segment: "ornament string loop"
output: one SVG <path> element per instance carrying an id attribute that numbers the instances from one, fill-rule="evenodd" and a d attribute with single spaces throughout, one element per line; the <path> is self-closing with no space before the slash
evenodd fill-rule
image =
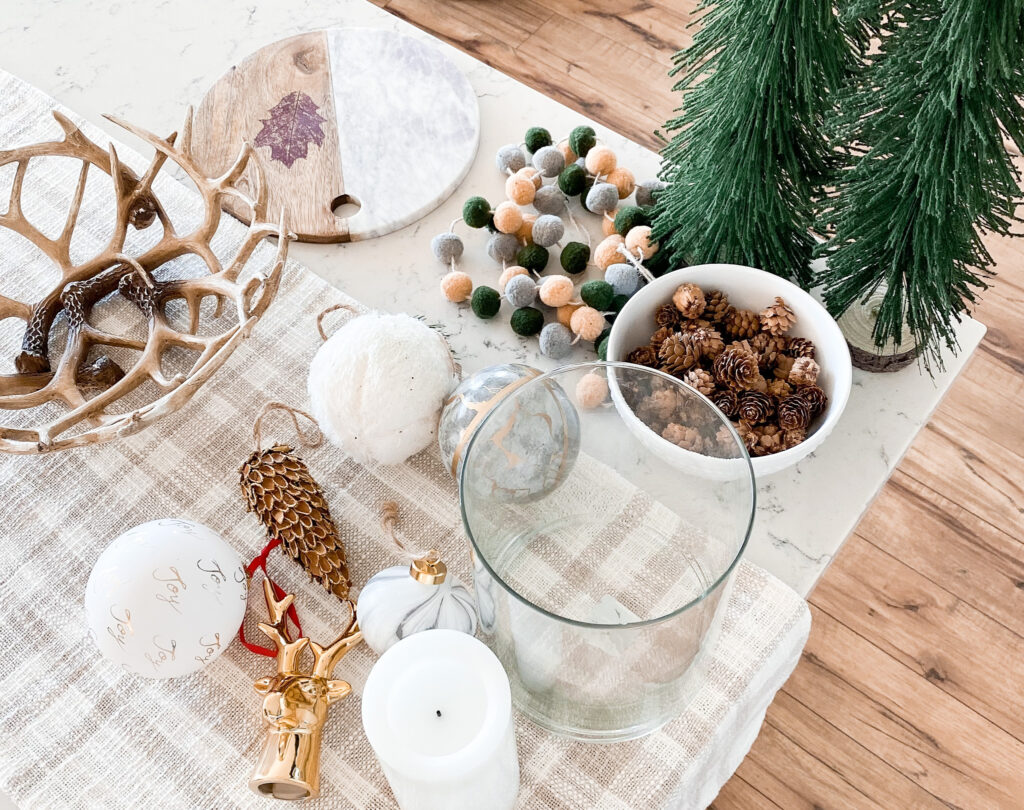
<path id="1" fill-rule="evenodd" d="M 387 501 L 381 505 L 381 528 L 385 538 L 389 540 L 400 555 L 410 561 L 415 560 L 425 560 L 432 563 L 437 562 L 440 558 L 439 552 L 435 549 L 420 550 L 410 546 L 398 538 L 395 529 L 398 520 L 399 508 L 397 503 L 393 501 Z"/>
<path id="2" fill-rule="evenodd" d="M 358 308 L 349 304 L 336 304 L 326 308 L 318 314 L 316 321 L 317 329 L 322 340 L 326 342 L 329 339 L 323 327 L 323 320 L 327 315 L 339 310 L 345 310 L 356 315 L 360 314 Z"/>
<path id="3" fill-rule="evenodd" d="M 286 412 L 291 418 L 295 431 L 302 446 L 313 448 L 319 447 L 323 441 L 323 435 L 315 418 L 307 412 L 276 401 L 271 401 L 266 403 L 254 421 L 253 434 L 255 448 L 258 452 L 262 446 L 262 421 L 271 411 L 278 410 Z M 315 434 L 305 432 L 300 426 L 298 418 L 300 415 L 311 423 L 316 430 Z"/>
<path id="4" fill-rule="evenodd" d="M 262 570 L 265 578 L 270 584 L 277 600 L 283 600 L 288 593 L 273 581 L 266 569 L 267 557 L 272 550 L 281 544 L 281 540 L 276 538 L 269 541 L 259 554 L 245 567 L 246 578 L 250 585 L 256 570 Z M 240 643 L 251 652 L 268 657 L 277 657 L 277 650 L 247 641 L 243 625 L 239 627 L 238 635 Z M 287 617 L 294 625 L 297 633 L 296 638 L 304 636 L 295 606 L 292 604 L 287 611 Z"/>

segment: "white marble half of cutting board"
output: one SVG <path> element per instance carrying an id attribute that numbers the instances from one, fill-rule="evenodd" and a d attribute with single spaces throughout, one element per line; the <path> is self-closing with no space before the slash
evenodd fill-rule
<path id="1" fill-rule="evenodd" d="M 282 206 L 287 208 L 289 227 L 304 242 L 341 242 L 367 239 L 394 231 L 433 211 L 456 189 L 474 161 L 479 140 L 479 113 L 476 94 L 462 72 L 435 45 L 396 32 L 365 28 L 335 28 L 301 34 L 265 46 L 228 70 L 210 89 L 196 111 L 192 148 L 201 166 L 212 173 L 227 170 L 244 142 L 252 144 L 268 182 L 270 218 L 277 220 Z M 228 210 L 246 220 L 249 211 L 227 205 Z M 254 176 L 247 172 L 242 181 L 251 185 Z"/>

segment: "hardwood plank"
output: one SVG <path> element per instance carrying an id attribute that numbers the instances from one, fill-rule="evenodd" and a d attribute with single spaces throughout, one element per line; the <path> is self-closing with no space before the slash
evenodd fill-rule
<path id="1" fill-rule="evenodd" d="M 939 584 L 972 606 L 1019 635 L 1024 636 L 1024 545 L 1019 538 L 1011 536 L 978 518 L 958 504 L 931 489 L 901 470 L 897 471 L 857 529 L 857 533 L 933 582 Z M 836 567 L 842 573 L 850 568 L 843 557 Z"/>
<path id="2" fill-rule="evenodd" d="M 686 3 L 679 3 L 667 8 L 655 6 L 647 2 L 624 2 L 620 0 L 560 0 L 558 13 L 570 22 L 570 27 L 564 32 L 567 40 L 558 50 L 563 54 L 573 47 L 569 41 L 575 34 L 575 26 L 583 26 L 612 40 L 620 45 L 646 56 L 658 53 L 670 57 L 677 51 L 692 44 L 693 30 L 690 26 L 692 19 Z"/>
<path id="3" fill-rule="evenodd" d="M 848 736 L 856 740 L 939 799 L 959 808 L 1009 808 L 1019 806 L 1016 799 L 1024 794 L 1024 745 L 856 634 L 831 615 L 812 605 L 814 628 L 801 662 L 783 690 Z"/>
<path id="4" fill-rule="evenodd" d="M 738 775 L 729 780 L 707 810 L 768 810 L 783 809 Z"/>
<path id="5" fill-rule="evenodd" d="M 1023 638 L 856 534 L 844 545 L 845 564 L 821 582 L 812 595 L 811 603 L 835 617 L 841 617 L 844 625 L 1016 738 L 1024 741 L 1024 719 L 1019 710 L 1020 695 L 1024 694 L 1024 674 L 1019 666 L 1024 657 Z"/>

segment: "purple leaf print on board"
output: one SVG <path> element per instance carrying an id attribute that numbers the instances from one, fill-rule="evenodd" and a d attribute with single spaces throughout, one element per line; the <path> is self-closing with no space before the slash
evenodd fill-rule
<path id="1" fill-rule="evenodd" d="M 320 123 L 327 120 L 318 113 L 319 108 L 310 96 L 297 90 L 283 97 L 269 112 L 269 118 L 261 120 L 263 127 L 256 137 L 254 143 L 256 147 L 269 147 L 271 151 L 271 158 L 283 163 L 289 169 L 295 160 L 306 157 L 309 142 L 315 143 L 318 147 L 322 145 L 325 136 Z"/>

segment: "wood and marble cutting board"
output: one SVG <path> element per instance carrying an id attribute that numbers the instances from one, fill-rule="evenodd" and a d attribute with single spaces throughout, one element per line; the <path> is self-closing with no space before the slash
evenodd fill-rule
<path id="1" fill-rule="evenodd" d="M 290 229 L 304 242 L 341 242 L 371 238 L 399 229 L 435 209 L 456 189 L 474 160 L 479 140 L 479 112 L 476 96 L 468 80 L 437 47 L 405 35 L 376 29 L 336 28 L 302 34 L 265 46 L 225 73 L 205 96 L 194 115 L 193 150 L 202 169 L 217 174 L 229 168 L 245 140 L 253 145 L 267 178 L 272 222 L 286 204 Z M 247 221 L 248 211 L 226 204 L 226 210 Z M 243 175 L 243 189 L 252 179 Z"/>

